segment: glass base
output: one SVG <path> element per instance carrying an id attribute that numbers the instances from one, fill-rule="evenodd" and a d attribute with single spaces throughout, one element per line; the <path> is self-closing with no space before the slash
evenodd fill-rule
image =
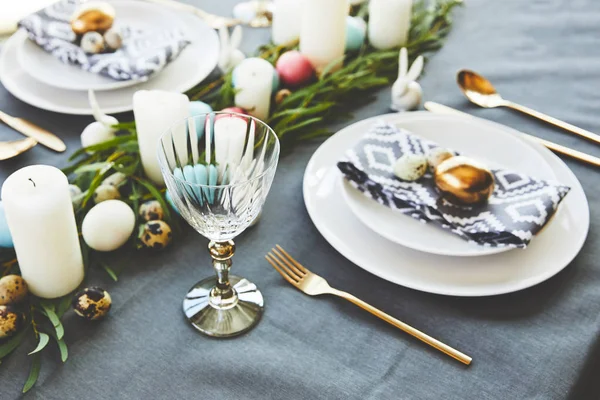
<path id="1" fill-rule="evenodd" d="M 236 276 L 229 276 L 229 280 L 237 296 L 237 300 L 232 301 L 225 306 L 218 306 L 211 298 L 211 291 L 217 283 L 216 277 L 207 278 L 194 285 L 187 294 L 183 302 L 183 310 L 189 321 L 197 330 L 209 336 L 218 337 L 232 337 L 246 332 L 255 326 L 260 319 L 264 308 L 264 300 L 262 294 L 253 283 L 244 278 Z"/>

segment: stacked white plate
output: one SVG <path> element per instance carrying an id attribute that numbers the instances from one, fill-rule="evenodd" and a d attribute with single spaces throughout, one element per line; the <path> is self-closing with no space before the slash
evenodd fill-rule
<path id="1" fill-rule="evenodd" d="M 306 169 L 303 187 L 305 204 L 312 220 L 325 239 L 344 256 L 360 267 L 390 282 L 426 292 L 458 296 L 487 296 L 517 291 L 537 284 L 553 276 L 569 264 L 579 252 L 586 238 L 589 227 L 589 208 L 584 192 L 577 178 L 563 162 L 545 147 L 522 138 L 518 132 L 504 126 L 480 119 L 431 114 L 427 112 L 390 114 L 361 121 L 341 130 L 325 142 L 314 154 Z M 449 148 L 455 149 L 495 166 L 502 166 L 544 179 L 556 180 L 572 188 L 547 226 L 535 237 L 526 249 L 490 248 L 470 243 L 430 224 L 423 224 L 369 199 L 344 181 L 336 165 L 347 149 L 353 146 L 377 119 L 382 119 Z"/>
<path id="2" fill-rule="evenodd" d="M 109 113 L 118 113 L 132 110 L 132 98 L 134 91 L 156 89 L 180 92 L 187 91 L 207 77 L 216 66 L 219 53 L 219 43 L 217 33 L 200 19 L 192 15 L 172 10 L 160 5 L 138 1 L 122 0 L 114 3 L 118 24 L 133 26 L 140 29 L 169 29 L 176 26 L 182 30 L 190 43 L 179 56 L 158 73 L 143 82 L 135 81 L 118 81 L 85 71 L 76 66 L 63 63 L 29 40 L 25 31 L 20 30 L 7 40 L 0 54 L 0 79 L 5 88 L 16 97 L 29 104 L 47 110 L 69 114 L 91 115 L 92 111 L 88 103 L 87 90 L 94 89 L 102 111 Z"/>

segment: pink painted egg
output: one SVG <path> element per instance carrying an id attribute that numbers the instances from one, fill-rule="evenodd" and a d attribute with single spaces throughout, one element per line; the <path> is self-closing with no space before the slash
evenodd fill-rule
<path id="1" fill-rule="evenodd" d="M 228 107 L 223 109 L 219 112 L 230 113 L 234 113 L 247 115 L 248 113 L 243 109 L 239 107 Z M 221 114 L 217 114 L 215 117 L 215 121 L 221 118 L 230 117 L 230 115 Z"/>
<path id="2" fill-rule="evenodd" d="M 291 87 L 297 87 L 306 84 L 312 80 L 315 72 L 313 67 L 309 60 L 302 54 L 298 51 L 288 51 L 280 56 L 276 64 L 276 69 L 284 85 Z"/>

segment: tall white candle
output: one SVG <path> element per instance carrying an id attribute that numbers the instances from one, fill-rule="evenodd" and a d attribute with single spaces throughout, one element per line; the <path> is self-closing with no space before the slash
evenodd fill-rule
<path id="1" fill-rule="evenodd" d="M 272 24 L 272 41 L 276 44 L 281 44 L 288 43 L 299 38 L 301 26 L 303 0 L 275 0 Z"/>
<path id="2" fill-rule="evenodd" d="M 189 100 L 187 96 L 179 93 L 156 90 L 141 90 L 134 93 L 133 98 L 133 109 L 136 126 L 141 159 L 145 174 L 156 184 L 164 184 L 157 156 L 157 147 L 161 136 L 177 122 L 181 121 L 189 116 Z M 182 139 L 182 145 L 185 150 L 185 135 L 176 135 Z M 181 156 L 185 151 L 179 152 Z"/>
<path id="3" fill-rule="evenodd" d="M 266 60 L 259 58 L 248 58 L 238 65 L 234 70 L 236 95 L 235 96 L 235 105 L 244 109 L 251 115 L 262 120 L 266 120 L 269 115 L 270 104 L 271 100 L 274 71 L 274 67 Z"/>
<path id="4" fill-rule="evenodd" d="M 45 165 L 36 165 L 23 168 L 10 175 L 2 186 L 1 195 L 4 205 L 7 223 L 12 236 L 19 266 L 23 277 L 34 295 L 45 298 L 54 298 L 66 295 L 75 289 L 82 282 L 84 275 L 84 267 L 76 223 L 70 195 L 67 177 L 57 168 Z"/>
<path id="5" fill-rule="evenodd" d="M 396 48 L 407 44 L 412 12 L 412 0 L 370 0 L 369 9 L 368 39 L 372 46 L 378 49 L 385 49 Z"/>
<path id="6" fill-rule="evenodd" d="M 340 59 L 344 55 L 346 36 L 346 19 L 349 9 L 347 0 L 304 0 L 301 29 L 300 34 L 300 50 L 310 61 L 318 72 L 334 61 Z"/>

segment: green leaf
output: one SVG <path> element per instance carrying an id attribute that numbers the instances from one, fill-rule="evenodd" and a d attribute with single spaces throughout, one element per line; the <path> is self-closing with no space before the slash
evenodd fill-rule
<path id="1" fill-rule="evenodd" d="M 103 263 L 100 263 L 100 265 L 115 282 L 118 281 L 118 278 L 116 273 L 107 265 Z"/>
<path id="2" fill-rule="evenodd" d="M 49 335 L 46 334 L 42 332 L 39 332 L 39 341 L 37 347 L 31 352 L 27 355 L 31 355 L 39 352 L 45 348 L 49 341 Z"/>
<path id="3" fill-rule="evenodd" d="M 64 338 L 60 339 L 59 340 L 55 333 L 51 333 L 52 338 L 56 341 L 57 345 L 58 345 L 61 357 L 61 360 L 63 363 L 67 361 L 68 357 L 68 348 L 64 340 Z"/>
<path id="4" fill-rule="evenodd" d="M 64 335 L 64 328 L 59 318 L 53 309 L 52 309 L 48 307 L 43 303 L 42 302 L 42 306 L 44 310 L 44 313 L 48 318 L 51 322 L 56 332 L 57 337 L 58 339 L 62 339 Z"/>
<path id="5" fill-rule="evenodd" d="M 41 366 L 41 359 L 40 354 L 33 354 L 32 361 L 29 375 L 23 387 L 22 393 L 26 393 L 34 386 L 38 379 Z"/>
<path id="6" fill-rule="evenodd" d="M 73 295 L 69 294 L 62 298 L 58 304 L 56 311 L 57 316 L 60 318 L 70 309 L 72 302 L 72 296 Z"/>
<path id="7" fill-rule="evenodd" d="M 31 326 L 27 326 L 27 327 L 4 343 L 5 344 L 0 345 L 0 360 L 6 356 L 16 349 L 21 343 L 26 334 Z"/>
<path id="8" fill-rule="evenodd" d="M 81 166 L 74 171 L 75 174 L 80 174 L 88 172 L 95 172 L 103 168 L 104 167 L 106 167 L 107 163 L 105 162 L 96 162 L 98 163 L 93 163 Z"/>

